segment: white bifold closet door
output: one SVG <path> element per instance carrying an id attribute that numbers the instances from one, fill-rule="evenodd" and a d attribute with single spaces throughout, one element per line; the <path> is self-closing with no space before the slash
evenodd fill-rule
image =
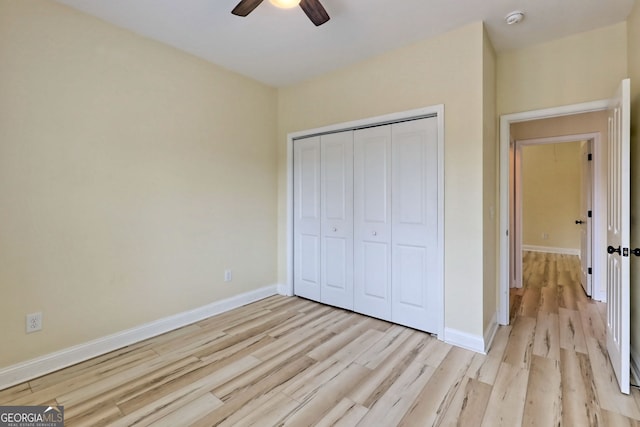
<path id="1" fill-rule="evenodd" d="M 438 261 L 437 246 L 438 216 L 438 183 L 437 122 L 436 118 L 430 118 L 400 123 L 392 124 L 392 175 L 391 206 L 392 299 L 392 321 L 400 324 L 427 331 L 436 331 L 442 302 L 434 295 L 438 285 Z"/>
<path id="2" fill-rule="evenodd" d="M 320 265 L 321 252 L 320 248 L 321 218 L 320 194 L 321 190 L 321 168 L 320 137 L 312 137 L 296 141 L 294 148 L 294 265 L 294 287 L 296 295 L 320 302 L 320 282 L 321 278 Z"/>
<path id="3" fill-rule="evenodd" d="M 294 148 L 294 285 L 296 295 L 353 311 L 353 131 L 348 131 L 296 140 Z"/>
<path id="4" fill-rule="evenodd" d="M 438 316 L 442 314 L 441 299 L 436 297 L 439 284 L 437 244 L 438 240 L 438 150 L 437 119 L 433 117 L 300 139 L 294 142 L 294 290 L 296 295 L 423 330 L 434 332 L 438 330 Z"/>
<path id="5" fill-rule="evenodd" d="M 321 140 L 321 273 L 320 277 L 321 287 L 320 301 L 338 307 L 353 310 L 353 163 L 353 131 L 322 135 Z"/>
<path id="6" fill-rule="evenodd" d="M 356 130 L 354 136 L 354 303 L 355 311 L 382 319 L 391 320 L 391 168 L 391 125 Z"/>

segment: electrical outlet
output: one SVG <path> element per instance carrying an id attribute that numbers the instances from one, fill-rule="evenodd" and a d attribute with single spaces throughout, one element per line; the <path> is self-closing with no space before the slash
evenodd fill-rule
<path id="1" fill-rule="evenodd" d="M 26 333 L 30 333 L 42 330 L 42 312 L 27 314 L 26 319 Z"/>
<path id="2" fill-rule="evenodd" d="M 231 282 L 232 280 L 232 270 L 228 269 L 224 271 L 224 281 L 227 282 Z"/>

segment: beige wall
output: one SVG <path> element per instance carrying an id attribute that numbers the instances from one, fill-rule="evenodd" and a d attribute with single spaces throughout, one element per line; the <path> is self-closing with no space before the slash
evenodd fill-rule
<path id="1" fill-rule="evenodd" d="M 50 1 L 0 0 L 0 193 L 3 199 L 0 226 L 0 320 L 2 340 L 0 368 L 276 282 L 276 129 L 277 91 L 155 42 L 140 37 Z M 25 314 L 42 310 L 45 324 L 41 332 L 25 335 Z M 222 283 L 224 268 L 234 269 L 233 283 Z"/>
<path id="2" fill-rule="evenodd" d="M 287 281 L 286 262 L 286 135 L 292 132 L 438 104 L 445 105 L 445 326 L 471 334 L 483 333 L 483 194 L 483 164 L 478 159 L 483 159 L 483 23 L 475 23 L 443 35 L 396 50 L 346 68 L 279 91 L 278 132 L 280 162 L 279 231 L 279 279 L 281 284 Z"/>
<path id="3" fill-rule="evenodd" d="M 518 141 L 530 139 L 547 138 L 551 137 L 572 135 L 588 133 L 599 133 L 603 147 L 602 152 L 606 154 L 606 147 L 608 128 L 608 113 L 604 111 L 578 114 L 567 116 L 535 120 L 512 124 L 511 129 L 511 135 L 513 139 Z"/>
<path id="4" fill-rule="evenodd" d="M 522 49 L 503 53 L 498 56 L 498 114 L 514 113 L 610 98 L 614 92 L 619 83 L 627 74 L 627 45 L 626 22 L 583 33 Z"/>
<path id="5" fill-rule="evenodd" d="M 640 2 L 636 1 L 627 23 L 628 37 L 628 52 L 629 76 L 631 80 L 632 102 L 631 163 L 631 248 L 640 247 L 640 127 Z M 632 349 L 636 354 L 640 353 L 640 258 L 633 258 L 631 262 L 631 326 L 631 343 Z"/>
<path id="6" fill-rule="evenodd" d="M 522 148 L 522 244 L 527 245 L 579 250 L 580 246 L 580 228 L 575 225 L 575 220 L 580 218 L 581 166 L 581 152 L 580 141 L 563 143 L 526 146 Z M 549 236 L 544 239 L 543 234 Z"/>
<path id="7" fill-rule="evenodd" d="M 498 265 L 497 205 L 498 191 L 498 149 L 496 103 L 496 55 L 486 30 L 483 34 L 483 244 L 483 257 L 484 289 L 483 295 L 484 307 L 484 330 L 489 329 L 497 311 L 498 289 L 497 273 Z"/>

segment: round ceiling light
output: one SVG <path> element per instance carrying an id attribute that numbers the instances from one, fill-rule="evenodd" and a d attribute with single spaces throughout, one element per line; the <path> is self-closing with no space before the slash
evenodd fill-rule
<path id="1" fill-rule="evenodd" d="M 514 11 L 510 13 L 505 17 L 505 22 L 510 25 L 517 24 L 521 22 L 524 18 L 524 12 L 520 11 Z"/>
<path id="2" fill-rule="evenodd" d="M 277 7 L 281 8 L 286 9 L 292 8 L 298 6 L 301 0 L 270 0 L 271 3 Z"/>

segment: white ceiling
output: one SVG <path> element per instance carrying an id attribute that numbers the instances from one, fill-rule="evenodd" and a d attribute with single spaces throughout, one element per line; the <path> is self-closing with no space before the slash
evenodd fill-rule
<path id="1" fill-rule="evenodd" d="M 332 20 L 316 28 L 299 7 L 289 10 L 277 9 L 266 0 L 247 17 L 238 17 L 229 13 L 239 0 L 56 0 L 124 28 L 183 50 L 217 64 L 273 86 L 284 86 L 296 83 L 392 49 L 445 32 L 472 22 L 484 21 L 496 50 L 501 52 L 624 21 L 632 8 L 634 0 L 321 0 Z M 513 27 L 504 23 L 504 17 L 514 9 L 526 12 L 525 21 Z"/>

